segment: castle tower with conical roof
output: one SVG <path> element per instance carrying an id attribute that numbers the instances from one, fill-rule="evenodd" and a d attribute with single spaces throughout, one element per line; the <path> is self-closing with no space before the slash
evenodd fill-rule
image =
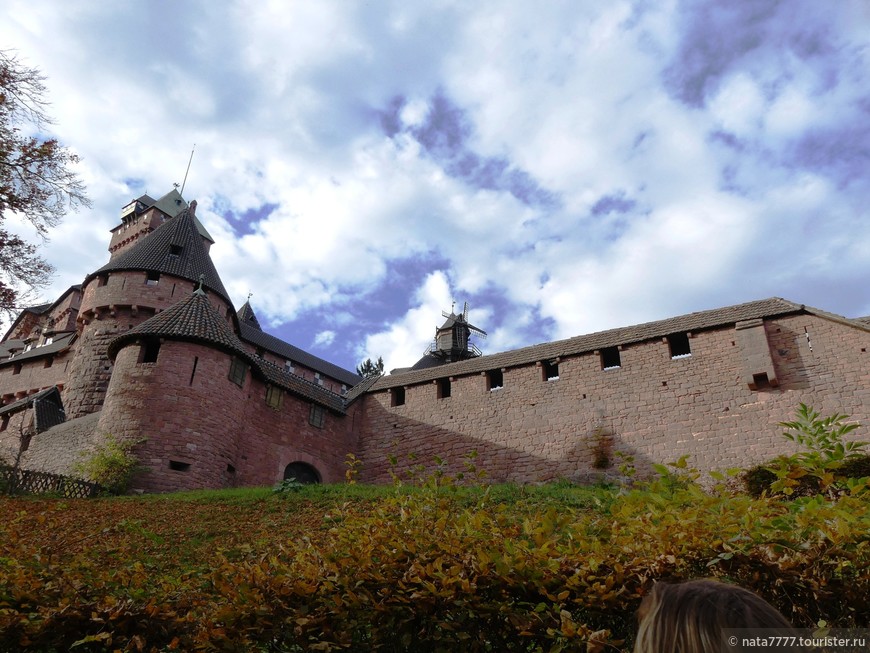
<path id="1" fill-rule="evenodd" d="M 68 372 L 69 383 L 64 390 L 64 403 L 70 419 L 100 410 L 112 371 L 112 364 L 107 355 L 107 348 L 110 341 L 184 298 L 192 292 L 201 279 L 215 308 L 228 318 L 234 313 L 229 297 L 208 254 L 211 239 L 195 216 L 196 202 L 187 205 L 174 191 L 157 202 L 145 196 L 128 204 L 122 212 L 122 224 L 114 229 L 110 249 L 112 256 L 108 263 L 86 277 L 82 289 L 82 298 L 77 321 L 77 347 Z M 173 217 L 167 212 L 177 206 L 183 206 Z M 120 238 L 122 233 L 128 233 L 129 238 Z"/>

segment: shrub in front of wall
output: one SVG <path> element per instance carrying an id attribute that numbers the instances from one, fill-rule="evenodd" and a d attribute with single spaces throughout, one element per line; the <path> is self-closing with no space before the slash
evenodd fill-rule
<path id="1" fill-rule="evenodd" d="M 79 462 L 74 466 L 76 472 L 83 475 L 86 479 L 103 487 L 112 494 L 122 494 L 127 491 L 134 475 L 145 469 L 140 463 L 134 452 L 134 448 L 143 441 L 121 440 L 108 433 L 102 442 L 90 452 L 83 455 Z"/>

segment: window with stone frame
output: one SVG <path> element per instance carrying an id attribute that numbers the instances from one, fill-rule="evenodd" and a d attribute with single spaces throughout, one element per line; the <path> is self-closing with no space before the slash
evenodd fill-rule
<path id="1" fill-rule="evenodd" d="M 237 357 L 232 357 L 231 362 L 230 369 L 228 377 L 231 381 L 240 387 L 243 387 L 245 380 L 247 370 L 247 366 L 243 360 Z"/>
<path id="2" fill-rule="evenodd" d="M 325 420 L 325 411 L 323 407 L 313 403 L 310 405 L 309 420 L 310 424 L 318 428 L 323 428 Z"/>
<path id="3" fill-rule="evenodd" d="M 267 385 L 265 401 L 268 406 L 276 410 L 281 408 L 283 400 L 283 389 L 274 385 Z"/>

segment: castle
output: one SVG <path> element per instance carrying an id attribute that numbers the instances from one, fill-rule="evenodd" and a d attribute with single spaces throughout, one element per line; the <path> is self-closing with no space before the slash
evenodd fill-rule
<path id="1" fill-rule="evenodd" d="M 211 236 L 178 191 L 156 200 L 145 195 L 125 205 L 110 238 L 110 260 L 52 303 L 23 310 L 0 344 L 0 460 L 23 468 L 66 474 L 107 436 L 137 441 L 136 453 L 146 469 L 133 481 L 137 490 L 156 491 L 272 484 L 290 476 L 304 482 L 342 481 L 349 452 L 361 460 L 360 481 L 388 482 L 393 474 L 440 457 L 456 472 L 469 452 L 477 452 L 476 464 L 497 481 L 594 480 L 616 473 L 618 452 L 632 456 L 640 471 L 688 455 L 694 467 L 707 470 L 746 466 L 792 450 L 777 428 L 802 401 L 825 413 L 845 412 L 863 423 L 870 421 L 870 318 L 851 319 L 774 298 L 482 356 L 470 340 L 482 330 L 468 323 L 466 314 L 448 314 L 429 351 L 415 364 L 378 378 L 365 379 L 265 333 L 248 301 L 236 311 L 210 258 Z"/>

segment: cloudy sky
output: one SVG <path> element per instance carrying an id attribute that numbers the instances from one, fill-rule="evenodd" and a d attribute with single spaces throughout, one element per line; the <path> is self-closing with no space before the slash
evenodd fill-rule
<path id="1" fill-rule="evenodd" d="M 157 198 L 182 181 L 193 144 L 196 149 L 184 196 L 199 201 L 198 215 L 217 242 L 211 253 L 237 308 L 248 296 L 267 331 L 350 369 L 367 356 L 383 356 L 388 368 L 413 364 L 431 340 L 442 311 L 469 301 L 471 321 L 490 335 L 477 343 L 486 353 L 775 295 L 853 317 L 870 314 L 870 6 L 863 0 L 787 0 L 603 2 L 435 1 L 93 1 L 5 0 L 0 11 L 0 45 L 47 75 L 54 134 L 83 157 L 81 169 L 94 209 L 69 215 L 43 251 L 58 271 L 47 301 L 107 261 L 108 230 L 118 224 L 120 207 L 144 192 Z"/>

